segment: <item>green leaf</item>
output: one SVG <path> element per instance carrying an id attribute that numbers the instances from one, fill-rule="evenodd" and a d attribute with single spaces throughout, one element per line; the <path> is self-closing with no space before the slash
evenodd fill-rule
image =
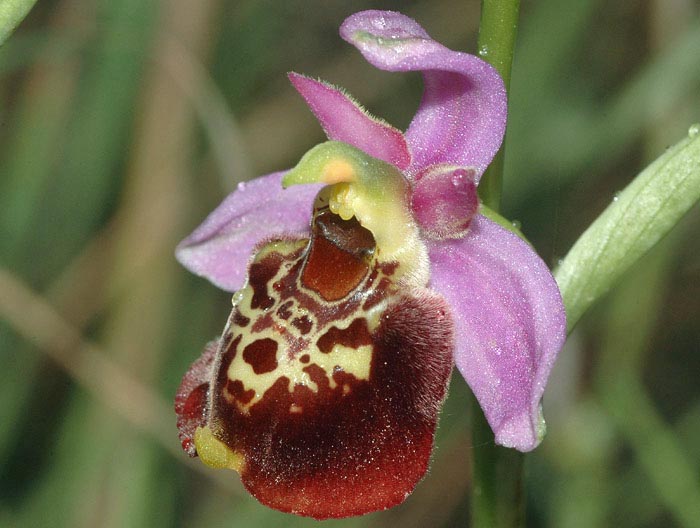
<path id="1" fill-rule="evenodd" d="M 569 331 L 586 310 L 612 287 L 616 280 L 664 236 L 700 198 L 700 127 L 694 124 L 689 131 L 688 137 L 670 148 L 641 173 L 621 192 L 615 195 L 614 200 L 576 242 L 555 272 L 566 308 Z"/>
<path id="2" fill-rule="evenodd" d="M 0 45 L 3 44 L 14 30 L 29 12 L 37 0 L 3 0 L 0 4 Z"/>

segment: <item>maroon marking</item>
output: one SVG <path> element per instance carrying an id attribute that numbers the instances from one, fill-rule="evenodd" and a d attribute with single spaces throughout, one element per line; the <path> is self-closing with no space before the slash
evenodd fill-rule
<path id="1" fill-rule="evenodd" d="M 313 327 L 313 323 L 305 314 L 304 316 L 295 318 L 292 322 L 292 325 L 296 327 L 300 331 L 303 336 L 309 333 Z"/>
<path id="2" fill-rule="evenodd" d="M 250 318 L 246 317 L 247 316 L 242 315 L 238 309 L 235 309 L 235 311 L 232 319 L 232 323 L 237 326 L 242 327 L 246 327 L 250 322 Z"/>
<path id="3" fill-rule="evenodd" d="M 273 290 L 276 292 L 277 300 L 277 305 L 286 301 L 292 301 L 297 298 L 297 292 L 298 290 L 296 281 L 300 271 L 302 268 L 308 251 L 309 245 L 296 251 L 291 254 L 284 256 L 283 260 L 281 264 L 287 270 L 273 286 Z"/>
<path id="4" fill-rule="evenodd" d="M 206 345 L 202 354 L 191 366 L 185 374 L 177 391 L 175 399 L 175 410 L 177 417 L 177 426 L 183 450 L 192 458 L 197 455 L 193 440 L 196 428 L 205 425 L 209 416 L 208 397 L 212 374 L 212 369 L 218 347 L 218 341 L 211 341 Z"/>
<path id="5" fill-rule="evenodd" d="M 391 280 L 384 276 L 379 282 L 375 289 L 371 290 L 367 295 L 364 303 L 362 309 L 366 311 L 370 309 L 378 304 L 387 297 L 390 288 L 392 284 Z"/>
<path id="6" fill-rule="evenodd" d="M 308 374 L 311 381 L 317 385 L 319 391 L 323 391 L 324 392 L 329 390 L 330 384 L 328 377 L 325 370 L 316 364 L 311 364 L 303 368 L 303 371 Z"/>
<path id="7" fill-rule="evenodd" d="M 310 362 L 310 355 L 308 354 L 303 354 L 300 358 L 300 362 L 305 364 Z"/>
<path id="8" fill-rule="evenodd" d="M 365 286 L 367 289 L 371 287 L 374 283 L 379 274 L 379 270 L 377 265 L 375 265 L 372 269 L 372 270 L 366 281 Z"/>
<path id="9" fill-rule="evenodd" d="M 259 333 L 273 326 L 275 322 L 272 313 L 265 313 L 265 314 L 257 318 L 253 324 L 251 331 L 254 333 Z"/>
<path id="10" fill-rule="evenodd" d="M 334 326 L 327 330 L 317 341 L 317 346 L 322 353 L 330 353 L 336 343 L 337 344 L 356 349 L 363 345 L 372 345 L 372 339 L 368 328 L 366 319 L 362 318 L 357 318 L 345 329 L 340 329 Z"/>
<path id="11" fill-rule="evenodd" d="M 287 332 L 283 335 L 287 356 L 291 361 L 300 354 L 308 349 L 309 344 L 309 340 L 305 338 L 295 336 L 289 332 Z"/>
<path id="12" fill-rule="evenodd" d="M 178 415 L 177 426 L 179 430 L 182 448 L 191 456 L 196 456 L 196 448 L 194 444 L 194 435 L 196 428 L 204 425 L 206 421 L 206 408 L 210 386 L 209 383 L 203 383 L 191 391 L 177 413 Z"/>
<path id="13" fill-rule="evenodd" d="M 277 308 L 277 313 L 279 317 L 285 320 L 289 319 L 291 317 L 292 313 L 290 309 L 294 303 L 290 300 L 285 302 Z"/>
<path id="14" fill-rule="evenodd" d="M 255 374 L 261 374 L 274 371 L 278 365 L 276 355 L 278 344 L 275 340 L 268 338 L 264 338 L 255 341 L 246 346 L 243 352 L 243 358 L 247 363 L 251 365 Z"/>
<path id="15" fill-rule="evenodd" d="M 349 389 L 357 384 L 359 380 L 354 375 L 347 372 L 341 369 L 335 368 L 332 374 L 332 378 L 338 386 L 339 385 L 342 389 L 344 394 L 346 393 L 346 385 L 349 393 Z"/>
<path id="16" fill-rule="evenodd" d="M 235 357 L 237 352 L 237 348 L 242 338 L 242 335 L 238 334 L 235 339 L 231 340 L 229 338 L 222 348 L 222 353 L 220 369 L 223 369 L 223 372 L 227 372 L 230 365 Z"/>
<path id="17" fill-rule="evenodd" d="M 216 374 L 216 379 L 217 387 L 226 387 L 231 395 L 235 396 L 239 395 L 243 395 L 243 385 L 241 384 L 240 389 L 238 393 L 234 387 L 229 386 L 230 379 L 228 377 L 228 371 L 237 353 L 238 346 L 242 339 L 242 335 L 238 334 L 234 339 L 229 341 L 226 347 L 222 349 L 222 353 L 218 371 Z"/>
<path id="18" fill-rule="evenodd" d="M 387 262 L 379 264 L 379 268 L 382 273 L 387 276 L 393 276 L 399 266 L 398 262 L 392 261 L 394 262 Z"/>
<path id="19" fill-rule="evenodd" d="M 253 398 L 255 396 L 255 392 L 253 389 L 245 390 L 243 383 L 239 380 L 227 380 L 226 388 L 229 393 L 237 400 L 244 405 L 248 404 Z"/>
<path id="20" fill-rule="evenodd" d="M 274 298 L 268 295 L 267 285 L 272 278 L 278 273 L 283 257 L 280 253 L 275 252 L 268 255 L 258 262 L 251 264 L 248 275 L 249 280 L 249 284 L 253 291 L 253 295 L 251 301 L 251 309 L 261 309 L 266 310 L 273 306 L 274 302 Z"/>

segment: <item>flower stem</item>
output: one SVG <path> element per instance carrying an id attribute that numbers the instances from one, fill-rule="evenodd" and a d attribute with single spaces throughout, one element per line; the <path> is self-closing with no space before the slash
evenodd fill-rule
<path id="1" fill-rule="evenodd" d="M 494 436 L 477 401 L 472 398 L 472 439 L 473 443 L 471 517 L 473 528 L 511 528 L 523 526 L 525 513 L 523 479 L 524 454 L 516 450 L 497 446 L 494 442 Z"/>
<path id="2" fill-rule="evenodd" d="M 493 434 L 477 401 L 472 399 L 472 427 L 473 447 L 471 516 L 473 528 L 511 528 L 524 525 L 523 475 L 524 455 L 520 452 L 495 445 Z M 480 57 L 495 67 L 503 79 L 508 91 L 517 29 L 520 0 L 482 0 L 478 47 Z M 478 184 L 482 202 L 494 211 L 499 212 L 503 174 L 504 146 L 500 150 Z"/>
<path id="3" fill-rule="evenodd" d="M 480 57 L 494 66 L 501 76 L 508 91 L 517 30 L 520 0 L 482 0 L 480 26 L 478 38 L 478 52 Z M 479 190 L 482 201 L 492 209 L 498 213 L 500 206 L 504 161 L 504 147 L 503 145 L 479 182 Z"/>

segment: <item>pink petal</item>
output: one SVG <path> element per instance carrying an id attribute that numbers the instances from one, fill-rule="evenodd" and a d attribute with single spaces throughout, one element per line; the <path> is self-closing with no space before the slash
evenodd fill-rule
<path id="1" fill-rule="evenodd" d="M 355 101 L 341 90 L 327 83 L 294 73 L 290 73 L 288 78 L 305 100 L 319 121 L 329 139 L 340 141 L 353 145 L 374 157 L 393 164 L 403 170 L 409 166 L 411 158 L 407 144 L 402 132 L 383 121 L 370 115 Z"/>
<path id="2" fill-rule="evenodd" d="M 432 164 L 443 163 L 476 167 L 478 179 L 500 147 L 505 130 L 507 111 L 507 100 L 504 85 L 496 70 L 476 56 L 453 51 L 434 41 L 414 20 L 399 13 L 387 11 L 364 11 L 350 16 L 341 26 L 340 33 L 343 38 L 357 47 L 369 62 L 378 68 L 390 71 L 423 71 L 425 90 L 421 104 L 406 134 L 413 158 L 411 172 L 417 172 Z"/>
<path id="3" fill-rule="evenodd" d="M 424 236 L 437 240 L 448 238 L 462 238 L 466 232 L 478 208 L 478 199 L 475 180 L 476 174 L 473 168 L 467 169 L 450 165 L 434 165 L 423 171 L 415 177 L 411 199 L 412 210 Z"/>
<path id="4" fill-rule="evenodd" d="M 481 215 L 476 215 L 465 239 L 429 243 L 432 274 L 432 288 L 442 294 L 451 305 L 456 328 L 456 364 L 477 398 L 496 436 L 496 443 L 528 452 L 538 445 L 544 432 L 544 423 L 540 409 L 540 402 L 549 373 L 565 338 L 565 313 L 558 288 L 547 266 L 524 241 Z"/>
<path id="5" fill-rule="evenodd" d="M 286 190 L 282 189 L 281 180 L 285 172 L 277 172 L 239 185 L 206 219 L 198 228 L 178 245 L 176 255 L 178 261 L 195 274 L 202 276 L 224 290 L 233 291 L 241 287 L 244 281 L 248 262 L 255 246 L 262 240 L 281 235 L 299 235 L 308 233 L 311 214 L 315 197 L 322 185 L 305 185 Z"/>

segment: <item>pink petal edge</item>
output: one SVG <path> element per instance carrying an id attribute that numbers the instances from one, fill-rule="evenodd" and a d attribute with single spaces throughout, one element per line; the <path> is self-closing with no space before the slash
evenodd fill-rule
<path id="1" fill-rule="evenodd" d="M 496 443 L 523 451 L 533 450 L 539 443 L 544 433 L 544 421 L 541 414 L 540 403 L 549 374 L 566 335 L 565 312 L 557 285 L 547 266 L 523 240 L 478 213 L 473 220 L 468 235 L 463 239 L 429 243 L 432 288 L 442 294 L 451 305 L 456 328 L 456 364 L 477 398 L 496 436 Z"/>
<path id="2" fill-rule="evenodd" d="M 321 125 L 329 139 L 345 142 L 354 146 L 374 157 L 393 164 L 403 171 L 410 165 L 411 157 L 407 144 L 402 132 L 383 121 L 370 115 L 353 99 L 341 90 L 325 82 L 320 81 L 292 72 L 288 76 L 292 84 L 303 97 Z"/>
<path id="3" fill-rule="evenodd" d="M 286 171 L 269 174 L 238 185 L 238 189 L 228 195 L 197 229 L 179 244 L 176 250 L 177 260 L 190 271 L 206 278 L 221 289 L 234 291 L 241 287 L 245 279 L 249 260 L 254 247 L 262 240 L 283 235 L 308 235 L 312 208 L 317 193 L 322 185 L 302 185 L 286 190 L 282 188 L 281 180 Z"/>
<path id="4" fill-rule="evenodd" d="M 363 11 L 347 17 L 339 30 L 342 38 L 357 47 L 367 60 L 377 68 L 393 72 L 422 71 L 426 88 L 422 100 L 406 135 L 413 158 L 411 172 L 418 172 L 433 164 L 448 163 L 477 169 L 477 181 L 500 147 L 505 130 L 507 111 L 507 97 L 503 82 L 496 70 L 476 56 L 450 50 L 433 40 L 420 25 L 407 16 L 392 11 Z"/>

